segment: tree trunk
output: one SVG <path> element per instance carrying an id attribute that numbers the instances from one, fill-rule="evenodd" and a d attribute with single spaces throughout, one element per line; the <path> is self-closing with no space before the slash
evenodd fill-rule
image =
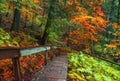
<path id="1" fill-rule="evenodd" d="M 45 27 L 44 33 L 42 37 L 40 38 L 39 36 L 39 39 L 42 39 L 40 40 L 39 41 L 40 46 L 41 45 L 45 45 L 49 34 L 48 29 L 49 29 L 51 25 L 51 21 L 53 18 L 53 13 L 52 15 L 53 11 L 53 8 L 54 10 L 53 5 L 54 5 L 56 1 L 55 0 L 51 0 L 50 3 L 50 7 L 49 8 L 47 21 Z"/>
<path id="2" fill-rule="evenodd" d="M 13 23 L 11 29 L 11 31 L 18 31 L 19 27 L 20 19 L 20 11 L 17 9 L 15 9 L 14 12 L 14 16 Z"/>
<path id="3" fill-rule="evenodd" d="M 91 53 L 94 54 L 94 42 L 95 41 L 91 40 Z"/>
<path id="4" fill-rule="evenodd" d="M 51 20 L 48 18 L 45 28 L 44 33 L 41 40 L 41 45 L 44 45 L 46 42 L 49 34 L 48 31 L 47 31 L 51 24 Z"/>
<path id="5" fill-rule="evenodd" d="M 118 17 L 117 20 L 119 26 L 120 24 L 120 0 L 118 0 Z"/>
<path id="6" fill-rule="evenodd" d="M 34 25 L 35 19 L 37 15 L 35 12 L 34 15 L 32 17 L 32 22 L 31 29 L 34 29 L 35 23 Z"/>
<path id="7" fill-rule="evenodd" d="M 13 31 L 18 31 L 19 27 L 20 19 L 20 10 L 18 8 L 20 8 L 20 6 L 17 6 L 19 7 L 14 9 L 14 16 L 12 26 L 10 30 Z M 19 1 L 15 4 L 20 4 Z"/>
<path id="8" fill-rule="evenodd" d="M 114 31 L 112 24 L 114 22 L 115 12 L 115 0 L 111 0 L 110 4 L 111 2 L 111 7 L 109 17 L 110 15 L 109 20 L 108 27 L 106 29 L 107 31 L 106 36 L 108 39 L 107 43 L 108 42 L 109 44 L 112 39 L 113 39 L 113 35 L 111 33 L 115 32 Z"/>
<path id="9" fill-rule="evenodd" d="M 115 11 L 114 13 L 115 9 L 114 5 L 115 1 L 115 0 L 111 0 L 111 4 L 110 15 L 109 20 L 110 22 L 114 22 L 114 19 L 113 19 L 115 15 Z"/>

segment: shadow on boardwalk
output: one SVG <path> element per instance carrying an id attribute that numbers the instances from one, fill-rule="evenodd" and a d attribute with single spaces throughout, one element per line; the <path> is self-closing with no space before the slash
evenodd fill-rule
<path id="1" fill-rule="evenodd" d="M 36 76 L 37 78 L 30 81 L 68 81 L 66 80 L 67 78 L 67 67 L 68 63 L 67 59 L 67 55 L 61 55 L 55 58 L 45 66 L 41 69 L 42 70 L 38 72 L 35 74 L 35 78 Z"/>

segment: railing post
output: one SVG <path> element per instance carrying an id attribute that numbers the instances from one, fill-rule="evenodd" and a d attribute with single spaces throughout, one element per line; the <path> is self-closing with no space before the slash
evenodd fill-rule
<path id="1" fill-rule="evenodd" d="M 59 57 L 61 53 L 59 52 L 61 52 L 60 49 L 61 48 L 56 49 L 58 50 L 58 55 Z"/>
<path id="2" fill-rule="evenodd" d="M 52 53 L 50 55 L 50 60 L 53 60 L 54 54 L 54 49 L 52 45 L 51 48 L 52 49 L 50 49 Z"/>
<path id="3" fill-rule="evenodd" d="M 15 78 L 15 81 L 22 81 L 21 76 L 20 68 L 19 57 L 15 57 L 17 58 L 12 58 L 13 65 L 13 69 Z"/>
<path id="4" fill-rule="evenodd" d="M 47 64 L 48 56 L 48 52 L 46 50 L 44 54 L 45 54 L 45 62 L 44 60 L 46 66 Z"/>

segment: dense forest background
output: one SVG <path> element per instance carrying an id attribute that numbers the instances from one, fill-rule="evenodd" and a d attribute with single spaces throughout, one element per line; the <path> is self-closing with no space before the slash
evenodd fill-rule
<path id="1" fill-rule="evenodd" d="M 112 43 L 114 43 L 118 44 L 119 42 L 119 34 L 120 14 L 119 16 L 120 10 L 120 4 L 119 0 L 94 0 L 96 1 L 91 0 L 87 1 L 79 0 L 54 0 L 56 1 L 48 0 L 33 0 L 29 1 L 25 0 L 0 0 L 1 7 L 0 14 L 0 23 L 1 31 L 4 30 L 8 33 L 10 34 L 10 38 L 12 38 L 10 43 L 13 45 L 12 43 L 19 43 L 16 45 L 20 46 L 21 43 L 29 43 L 35 41 L 40 45 L 43 45 L 47 43 L 58 44 L 56 43 L 64 44 L 64 43 L 72 47 L 77 49 L 77 45 L 79 47 L 78 51 L 82 48 L 89 48 L 93 49 L 93 45 L 97 44 L 98 44 L 104 48 L 104 45 Z M 7 45 L 7 41 L 1 40 L 1 46 Z M 62 42 L 65 40 L 67 42 Z M 24 38 L 22 40 L 21 36 L 22 37 Z M 2 36 L 1 34 L 1 38 L 2 40 Z M 29 37 L 25 37 L 25 35 L 27 36 Z"/>
<path id="2" fill-rule="evenodd" d="M 102 56 L 108 58 L 109 58 L 115 62 L 120 62 L 120 0 L 0 0 L 0 47 L 29 47 L 33 46 L 52 45 L 61 46 L 70 48 L 78 51 L 82 51 L 89 54 L 97 54 L 98 56 Z"/>

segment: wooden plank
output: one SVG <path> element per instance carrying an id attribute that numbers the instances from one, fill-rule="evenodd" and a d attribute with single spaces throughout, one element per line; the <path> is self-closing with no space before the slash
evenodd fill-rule
<path id="1" fill-rule="evenodd" d="M 29 55 L 40 52 L 48 50 L 50 50 L 50 47 L 35 47 L 37 48 L 33 48 L 20 50 L 20 55 L 23 56 Z"/>
<path id="2" fill-rule="evenodd" d="M 19 50 L 13 49 L 0 49 L 0 60 L 2 59 L 13 58 L 21 56 L 19 54 Z"/>
<path id="3" fill-rule="evenodd" d="M 0 48 L 0 59 L 13 58 L 21 56 L 31 55 L 32 54 L 44 51 L 49 50 L 53 48 L 55 49 L 58 47 L 54 46 L 52 47 L 48 46 L 46 47 L 31 47 L 25 48 L 21 48 L 7 47 L 9 48 L 6 47 Z M 20 50 L 20 55 L 19 53 Z"/>

